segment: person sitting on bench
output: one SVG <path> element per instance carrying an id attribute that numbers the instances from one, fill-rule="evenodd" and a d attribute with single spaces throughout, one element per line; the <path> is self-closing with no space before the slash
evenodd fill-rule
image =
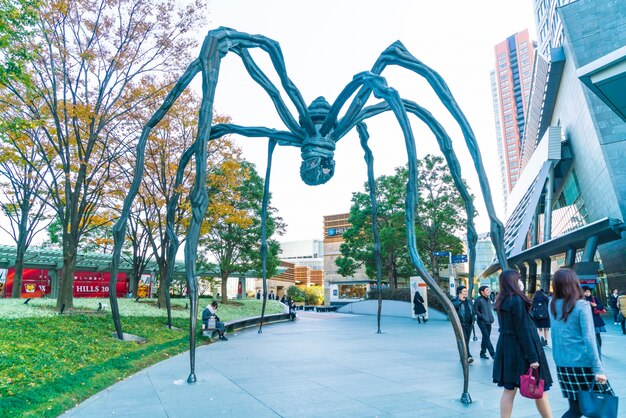
<path id="1" fill-rule="evenodd" d="M 225 327 L 223 321 L 222 323 L 216 313 L 218 308 L 218 302 L 214 300 L 211 304 L 207 305 L 207 307 L 203 310 L 202 315 L 202 321 L 204 325 L 205 329 L 209 329 L 209 322 L 211 317 L 215 317 L 215 328 L 219 334 L 219 339 L 223 341 L 229 340 L 224 336 L 225 331 Z"/>

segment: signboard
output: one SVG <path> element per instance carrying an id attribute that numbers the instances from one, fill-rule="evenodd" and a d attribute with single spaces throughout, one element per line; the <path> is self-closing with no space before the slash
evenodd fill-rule
<path id="1" fill-rule="evenodd" d="M 433 252 L 433 255 L 436 256 L 449 256 L 450 253 L 448 252 Z"/>
<path id="2" fill-rule="evenodd" d="M 108 297 L 109 295 L 110 280 L 111 276 L 109 272 L 75 272 L 74 279 L 74 297 Z M 117 297 L 123 297 L 128 292 L 127 273 L 118 273 L 118 279 L 116 285 L 116 293 Z"/>
<path id="3" fill-rule="evenodd" d="M 42 297 L 50 292 L 50 285 L 47 270 L 35 269 L 23 269 L 20 296 L 22 298 L 37 298 Z M 15 275 L 15 268 L 7 269 L 4 288 L 5 296 L 10 296 L 12 292 Z"/>
<path id="4" fill-rule="evenodd" d="M 6 269 L 0 269 L 0 297 L 6 297 L 4 294 L 6 279 L 7 274 L 8 270 Z"/>
<path id="5" fill-rule="evenodd" d="M 341 235 L 349 228 L 328 228 L 328 230 L 327 232 L 329 237 L 332 237 Z"/>
<path id="6" fill-rule="evenodd" d="M 452 263 L 455 264 L 460 263 L 464 263 L 468 262 L 468 258 L 467 254 L 462 254 L 458 255 L 452 255 L 451 260 Z"/>
<path id="7" fill-rule="evenodd" d="M 426 314 L 423 315 L 426 320 L 428 319 L 428 308 L 427 289 L 427 285 L 421 277 L 410 277 L 411 302 L 411 315 L 414 320 L 416 318 L 413 301 L 413 297 L 416 291 L 419 291 L 424 301 L 424 306 L 426 310 Z"/>

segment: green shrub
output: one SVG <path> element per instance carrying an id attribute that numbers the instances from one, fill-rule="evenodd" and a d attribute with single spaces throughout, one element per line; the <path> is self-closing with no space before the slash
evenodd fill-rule
<path id="1" fill-rule="evenodd" d="M 395 300 L 399 301 L 412 302 L 412 296 L 409 288 L 400 288 L 396 289 L 390 288 L 382 288 L 382 300 Z M 445 314 L 446 311 L 443 305 L 435 295 L 433 291 L 429 290 L 427 293 L 428 305 L 429 307 L 437 310 Z M 368 299 L 372 299 L 377 300 L 378 296 L 378 291 L 376 289 L 368 291 Z M 451 300 L 452 298 L 446 292 L 446 296 Z"/>
<path id="2" fill-rule="evenodd" d="M 308 305 L 324 305 L 324 291 L 322 287 L 318 286 L 312 286 L 306 288 L 305 292 L 305 303 Z"/>
<path id="3" fill-rule="evenodd" d="M 292 284 L 287 290 L 287 297 L 292 297 L 295 303 L 296 302 L 304 302 L 306 296 L 304 292 L 296 286 Z"/>
<path id="4" fill-rule="evenodd" d="M 397 289 L 385 287 L 382 290 L 382 300 L 393 300 L 409 302 L 411 301 L 411 296 L 409 288 L 399 288 Z M 378 299 L 378 289 L 368 291 L 368 299 Z"/>

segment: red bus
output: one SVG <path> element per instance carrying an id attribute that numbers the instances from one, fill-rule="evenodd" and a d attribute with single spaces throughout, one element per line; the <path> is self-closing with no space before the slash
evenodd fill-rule
<path id="1" fill-rule="evenodd" d="M 73 297 L 96 297 L 100 298 L 109 296 L 110 272 L 91 272 L 77 271 L 74 276 Z M 22 279 L 21 298 L 39 298 L 50 294 L 51 290 L 51 279 L 47 270 L 37 269 L 24 269 Z M 4 297 L 10 297 L 12 291 L 15 273 L 15 269 L 11 268 L 9 269 L 0 269 L 0 284 L 4 276 L 4 284 L 0 293 Z M 127 273 L 119 273 L 116 288 L 116 293 L 117 297 L 124 297 L 128 292 L 129 286 Z M 59 273 L 60 278 L 62 273 Z"/>

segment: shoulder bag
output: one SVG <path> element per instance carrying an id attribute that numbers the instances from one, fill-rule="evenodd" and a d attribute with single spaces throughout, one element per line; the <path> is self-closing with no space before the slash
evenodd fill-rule
<path id="1" fill-rule="evenodd" d="M 607 382 L 608 388 L 602 388 L 603 393 L 594 392 L 594 387 L 597 385 L 595 379 L 589 391 L 578 391 L 576 394 L 580 409 L 584 416 L 591 418 L 617 418 L 618 414 L 618 397 L 611 394 L 612 390 Z"/>
<path id="2" fill-rule="evenodd" d="M 534 369 L 531 367 L 529 367 L 528 372 L 520 376 L 520 385 L 519 389 L 522 396 L 527 398 L 534 399 L 540 399 L 543 397 L 544 387 L 544 380 L 539 378 L 539 368 Z"/>

